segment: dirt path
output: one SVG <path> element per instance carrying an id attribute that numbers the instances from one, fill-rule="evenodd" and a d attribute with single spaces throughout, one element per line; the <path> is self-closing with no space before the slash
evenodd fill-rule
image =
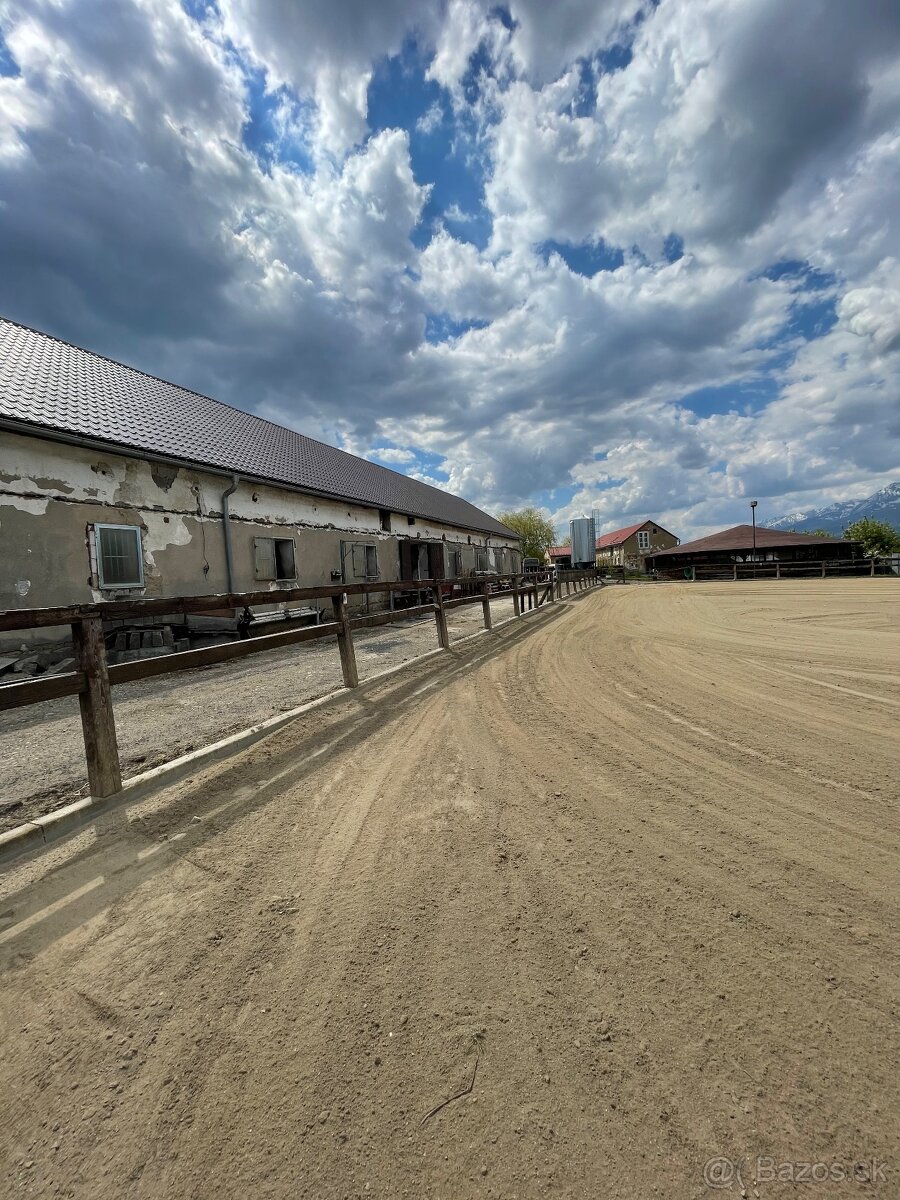
<path id="1" fill-rule="evenodd" d="M 23 866 L 2 880 L 0 933 L 4 1194 L 90 1198 L 499 1197 L 701 1197 L 704 1163 L 721 1154 L 740 1163 L 746 1195 L 900 1195 L 897 1086 L 898 680 L 899 591 L 894 580 L 607 588 L 473 642 L 371 691 L 315 713 L 246 754 L 117 817 L 48 860 Z M 876 1164 L 877 1184 L 793 1185 L 752 1180 L 758 1154 L 779 1163 Z M 472 1090 L 422 1122 L 432 1108 L 470 1085 Z"/>

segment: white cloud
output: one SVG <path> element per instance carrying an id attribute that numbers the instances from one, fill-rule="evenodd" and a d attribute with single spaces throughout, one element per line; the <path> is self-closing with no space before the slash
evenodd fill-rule
<path id="1" fill-rule="evenodd" d="M 443 120 L 443 109 L 438 101 L 434 101 L 416 122 L 416 129 L 421 133 L 427 135 L 431 133 L 440 126 Z"/>
<path id="2" fill-rule="evenodd" d="M 596 506 L 611 526 L 652 513 L 680 534 L 741 519 L 751 492 L 771 514 L 881 485 L 899 471 L 900 329 L 900 14 L 889 0 L 825 10 L 813 0 L 663 0 L 634 23 L 639 3 L 512 0 L 510 29 L 486 0 L 321 4 L 276 0 L 222 0 L 201 25 L 170 0 L 17 0 L 0 19 L 20 76 L 0 78 L 0 306 L 8 314 L 362 452 L 399 466 L 415 463 L 419 449 L 437 455 L 453 489 L 492 509 L 548 495 L 556 519 Z M 382 58 L 417 43 L 421 86 L 445 89 L 419 120 L 419 133 L 444 122 L 465 151 L 447 169 L 470 172 L 469 186 L 432 211 L 448 172 L 411 157 L 408 129 L 370 130 L 367 91 Z M 541 245 L 600 243 L 623 249 L 622 265 L 586 278 Z M 827 334 L 806 341 L 799 307 L 831 300 L 837 321 Z M 802 273 L 767 279 L 766 270 L 781 260 L 808 262 L 826 277 L 824 289 L 809 288 Z M 272 146 L 258 155 L 246 133 L 261 102 L 271 105 Z M 679 401 L 693 391 L 741 386 L 734 399 L 689 411 Z M 615 40 L 628 41 L 632 59 L 612 74 L 597 70 Z M 449 335 L 438 345 L 425 340 L 427 313 L 443 318 Z M 683 238 L 685 257 L 670 265 L 663 252 L 670 233 Z M 302 169 L 277 158 L 286 143 L 299 145 Z M 419 225 L 431 195 L 428 245 Z M 487 245 L 472 244 L 488 222 Z"/>
<path id="3" fill-rule="evenodd" d="M 870 341 L 874 351 L 880 355 L 900 351 L 900 263 L 895 259 L 885 259 L 871 276 L 869 286 L 851 289 L 842 296 L 838 308 L 838 316 L 849 331 Z"/>
<path id="4" fill-rule="evenodd" d="M 395 447 L 383 447 L 370 450 L 368 457 L 389 464 L 402 464 L 409 463 L 415 460 L 415 455 L 411 450 Z"/>
<path id="5" fill-rule="evenodd" d="M 374 60 L 399 51 L 405 36 L 419 29 L 427 40 L 437 20 L 437 2 L 424 2 L 412 13 L 406 0 L 343 0 L 339 3 L 297 3 L 293 0 L 220 0 L 224 34 L 265 71 L 270 88 L 286 85 L 315 102 L 317 113 L 317 144 L 323 151 L 338 157 L 362 140 L 366 132 L 367 92 Z"/>

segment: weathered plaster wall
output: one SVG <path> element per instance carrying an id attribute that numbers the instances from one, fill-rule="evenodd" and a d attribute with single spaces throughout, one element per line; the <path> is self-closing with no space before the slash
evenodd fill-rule
<path id="1" fill-rule="evenodd" d="M 152 463 L 130 456 L 95 451 L 24 435 L 0 434 L 0 607 L 40 607 L 126 597 L 207 594 L 228 590 L 221 497 L 231 481 L 225 476 Z M 485 544 L 515 550 L 518 543 L 421 520 L 410 526 L 405 515 L 392 514 L 390 534 L 381 531 L 379 510 L 241 481 L 230 502 L 236 590 L 265 590 L 278 586 L 255 579 L 254 537 L 261 536 L 292 537 L 295 541 L 297 587 L 332 583 L 331 572 L 341 568 L 341 541 L 363 541 L 377 544 L 380 579 L 399 578 L 399 538 L 446 541 L 448 549 L 461 548 L 464 567 L 474 568 L 476 548 Z M 145 587 L 123 591 L 100 590 L 90 562 L 90 531 L 96 522 L 141 526 Z M 512 556 L 492 563 L 502 569 L 513 568 Z"/>

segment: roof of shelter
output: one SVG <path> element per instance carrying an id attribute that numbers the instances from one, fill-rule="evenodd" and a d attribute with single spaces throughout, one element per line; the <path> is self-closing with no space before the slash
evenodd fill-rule
<path id="1" fill-rule="evenodd" d="M 841 543 L 846 540 L 800 533 L 793 533 L 756 526 L 754 543 L 754 528 L 751 524 L 742 524 L 675 547 L 657 551 L 648 557 L 670 556 L 704 552 L 753 550 L 754 546 L 758 550 L 783 547 Z"/>

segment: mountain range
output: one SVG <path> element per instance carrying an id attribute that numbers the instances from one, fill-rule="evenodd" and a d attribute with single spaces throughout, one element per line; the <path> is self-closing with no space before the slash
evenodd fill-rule
<path id="1" fill-rule="evenodd" d="M 776 520 L 765 520 L 766 528 L 802 531 L 824 530 L 833 535 L 840 535 L 849 524 L 866 517 L 884 521 L 900 531 L 900 481 L 895 481 L 874 494 L 864 498 L 833 503 L 823 508 L 800 511 L 784 515 Z"/>

